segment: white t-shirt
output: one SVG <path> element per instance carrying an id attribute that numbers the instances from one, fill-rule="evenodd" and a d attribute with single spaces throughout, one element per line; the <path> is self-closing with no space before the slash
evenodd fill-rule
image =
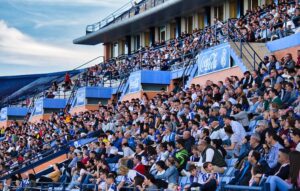
<path id="1" fill-rule="evenodd" d="M 231 124 L 232 129 L 234 133 L 230 138 L 230 139 L 232 143 L 236 143 L 236 148 L 234 149 L 236 149 L 242 145 L 242 142 L 245 136 L 246 136 L 246 132 L 244 128 L 240 123 L 236 121 L 232 121 Z"/>
<path id="2" fill-rule="evenodd" d="M 300 142 L 299 142 L 296 147 L 296 151 L 300 152 Z"/>
<path id="3" fill-rule="evenodd" d="M 128 157 L 134 154 L 134 153 L 131 148 L 127 147 L 124 147 L 123 150 L 123 155 L 124 157 Z"/>

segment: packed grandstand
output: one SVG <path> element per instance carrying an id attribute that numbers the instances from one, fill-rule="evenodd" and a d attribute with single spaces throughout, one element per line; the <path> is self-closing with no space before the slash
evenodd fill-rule
<path id="1" fill-rule="evenodd" d="M 29 190 L 101 190 L 109 191 L 122 190 L 156 191 L 161 190 L 199 190 L 203 191 L 226 190 L 262 190 L 271 191 L 296 190 L 300 188 L 300 99 L 299 95 L 300 79 L 300 40 L 298 35 L 297 56 L 287 51 L 282 59 L 274 54 L 265 55 L 259 63 L 243 72 L 243 76 L 232 74 L 219 81 L 213 79 L 207 80 L 201 84 L 187 84 L 184 80 L 174 84 L 172 89 L 162 89 L 151 97 L 145 91 L 141 97 L 127 100 L 118 100 L 119 96 L 114 100 L 97 104 L 97 109 L 71 112 L 69 106 L 51 114 L 49 119 L 34 121 L 27 120 L 22 123 L 13 120 L 7 127 L 1 128 L 0 149 L 0 170 L 1 190 L 5 191 L 12 190 L 22 191 Z M 141 70 L 154 71 L 173 71 L 190 67 L 197 62 L 197 55 L 211 47 L 230 42 L 249 43 L 253 42 L 262 43 L 279 40 L 298 34 L 300 29 L 300 9 L 298 1 L 279 0 L 269 5 L 263 5 L 247 11 L 241 18 L 232 18 L 225 21 L 215 18 L 212 25 L 201 29 L 194 29 L 192 33 L 182 32 L 177 38 L 153 43 L 149 46 L 141 47 L 132 54 L 115 57 L 85 70 L 74 77 L 66 76 L 63 83 L 54 83 L 44 96 L 51 99 L 56 99 L 57 91 L 62 88 L 71 95 L 80 87 L 88 86 L 99 87 L 109 87 L 127 80 L 131 73 Z M 133 7 L 136 16 L 140 13 L 137 2 Z M 58 161 L 54 158 L 64 156 L 64 160 Z M 41 166 L 43 171 L 35 172 Z"/>

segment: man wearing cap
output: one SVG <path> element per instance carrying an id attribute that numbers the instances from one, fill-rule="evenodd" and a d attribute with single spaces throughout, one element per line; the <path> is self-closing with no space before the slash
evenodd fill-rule
<path id="1" fill-rule="evenodd" d="M 250 107 L 247 113 L 250 114 L 257 114 L 257 113 L 256 111 L 258 106 L 260 102 L 258 102 L 258 98 L 259 98 L 258 94 L 255 93 L 255 95 L 254 93 L 250 99 L 251 102 Z"/>

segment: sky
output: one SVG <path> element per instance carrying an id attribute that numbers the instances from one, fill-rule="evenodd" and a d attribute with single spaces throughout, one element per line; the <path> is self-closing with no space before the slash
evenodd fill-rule
<path id="1" fill-rule="evenodd" d="M 70 70 L 98 56 L 103 56 L 103 49 L 102 45 L 74 45 L 72 40 L 85 35 L 85 29 L 88 24 L 92 24 L 101 20 L 125 4 L 130 0 L 0 0 L 0 76 L 5 76 L 46 73 Z M 102 59 L 102 58 L 90 64 L 94 65 Z"/>

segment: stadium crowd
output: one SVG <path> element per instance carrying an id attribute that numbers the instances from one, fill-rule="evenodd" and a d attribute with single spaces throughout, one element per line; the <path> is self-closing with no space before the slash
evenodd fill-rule
<path id="1" fill-rule="evenodd" d="M 37 180 L 31 175 L 22 178 L 18 176 L 11 177 L 6 183 L 6 190 L 12 185 L 17 185 L 19 190 L 24 190 L 26 186 L 38 184 L 42 182 L 59 182 L 64 175 L 69 184 L 67 190 L 78 187 L 82 184 L 96 184 L 103 190 L 129 190 L 133 187 L 142 190 L 153 190 L 161 188 L 177 190 L 180 185 L 179 177 L 188 177 L 190 183 L 179 189 L 193 190 L 200 187 L 201 190 L 215 190 L 230 167 L 227 162 L 235 158 L 234 171 L 228 185 L 262 186 L 264 182 L 270 183 L 272 191 L 300 188 L 300 100 L 299 92 L 300 82 L 300 50 L 297 58 L 293 58 L 289 53 L 282 60 L 273 55 L 266 55 L 256 71 L 245 72 L 243 78 L 229 76 L 223 81 L 214 82 L 209 80 L 203 85 L 193 84 L 187 89 L 177 85 L 170 93 L 163 90 L 152 99 L 148 98 L 146 94 L 140 99 L 103 105 L 99 103 L 99 110 L 83 112 L 72 115 L 63 112 L 53 114 L 50 120 L 34 124 L 12 124 L 9 128 L 0 130 L 3 137 L 0 143 L 0 175 L 5 175 L 30 160 L 32 155 L 37 156 L 51 147 L 60 148 L 71 140 L 77 140 L 89 133 L 97 131 L 99 135 L 97 141 L 81 147 L 71 147 L 68 156 L 68 163 L 63 172 L 54 164 L 54 172 Z M 132 68 L 141 69 L 167 70 L 174 63 L 193 58 L 190 54 L 199 49 L 220 43 L 221 37 L 226 35 L 229 24 L 220 22 L 216 18 L 214 26 L 203 31 L 198 30 L 191 35 L 184 34 L 178 39 L 168 42 L 158 43 L 149 48 L 145 48 L 124 61 L 114 60 L 91 68 L 85 74 L 91 85 L 100 85 L 101 75 L 108 75 L 116 77 L 131 71 Z M 267 38 L 281 38 L 296 31 L 299 24 L 299 4 L 285 3 L 277 5 L 264 6 L 247 12 L 246 16 L 233 22 L 240 32 L 232 31 L 236 35 L 242 35 L 249 41 L 263 41 Z M 94 189 L 88 185 L 86 189 Z"/>
<path id="2" fill-rule="evenodd" d="M 285 0 L 277 5 L 275 3 L 271 5 L 258 7 L 252 10 L 248 10 L 244 16 L 238 19 L 231 19 L 227 22 L 223 22 L 216 18 L 214 20 L 214 25 L 202 29 L 196 29 L 190 34 L 184 32 L 178 37 L 169 41 L 155 42 L 149 47 L 142 47 L 133 54 L 128 56 L 124 55 L 110 60 L 90 68 L 80 77 L 83 84 L 87 84 L 92 86 L 103 85 L 107 79 L 111 79 L 116 80 L 124 77 L 133 71 L 141 69 L 154 70 L 166 70 L 175 69 L 183 66 L 201 50 L 221 43 L 229 41 L 229 38 L 234 40 L 242 37 L 244 41 L 253 42 L 263 42 L 280 38 L 299 32 L 300 20 L 300 10 L 299 5 L 294 1 L 289 1 Z"/>

